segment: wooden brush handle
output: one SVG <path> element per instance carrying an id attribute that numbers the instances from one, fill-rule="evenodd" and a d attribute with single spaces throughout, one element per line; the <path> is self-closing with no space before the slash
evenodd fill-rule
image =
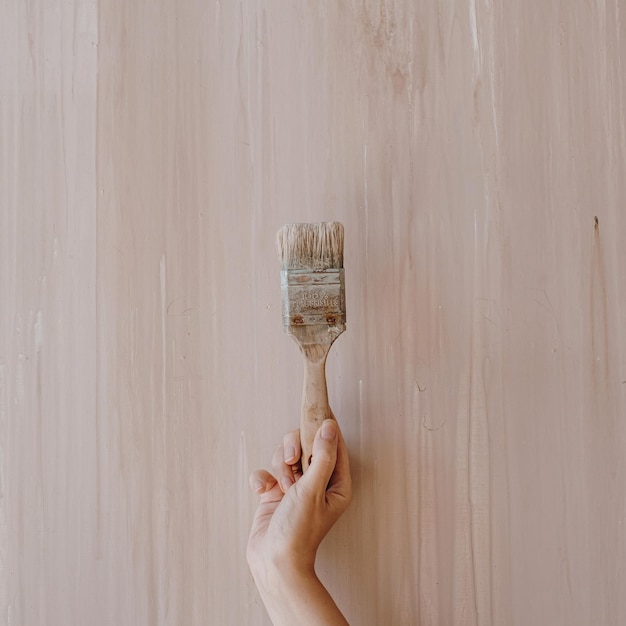
<path id="1" fill-rule="evenodd" d="M 303 473 L 308 468 L 312 453 L 313 441 L 318 430 L 324 421 L 332 417 L 329 405 L 325 372 L 325 357 L 321 361 L 312 361 L 304 355 L 304 378 L 300 433 L 302 452 L 301 462 Z"/>

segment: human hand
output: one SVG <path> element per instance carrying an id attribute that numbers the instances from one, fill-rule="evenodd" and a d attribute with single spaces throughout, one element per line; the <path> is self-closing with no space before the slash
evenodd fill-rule
<path id="1" fill-rule="evenodd" d="M 253 571 L 260 563 L 268 563 L 299 568 L 313 568 L 317 549 L 323 538 L 348 506 L 352 495 L 348 453 L 339 426 L 335 420 L 326 420 L 316 435 L 313 446 L 313 460 L 305 475 L 301 471 L 300 460 L 301 450 L 298 430 L 285 434 L 283 443 L 275 452 L 272 461 L 273 475 L 264 470 L 256 470 L 250 477 L 251 486 L 261 497 L 253 522 L 248 545 L 248 560 Z"/>
<path id="2" fill-rule="evenodd" d="M 317 550 L 322 540 L 351 502 L 352 488 L 347 449 L 337 422 L 332 418 L 323 423 L 314 440 L 311 464 L 303 476 L 299 460 L 301 455 L 299 431 L 292 431 L 284 436 L 283 443 L 275 452 L 272 461 L 273 474 L 263 470 L 252 472 L 249 483 L 261 498 L 255 514 L 248 542 L 247 555 L 249 565 L 265 604 L 275 624 L 289 623 L 296 618 L 300 624 L 307 624 L 304 613 L 308 610 L 315 611 L 315 623 L 343 624 L 347 623 L 315 575 L 314 564 Z M 328 615 L 329 622 L 319 621 L 322 615 Z"/>

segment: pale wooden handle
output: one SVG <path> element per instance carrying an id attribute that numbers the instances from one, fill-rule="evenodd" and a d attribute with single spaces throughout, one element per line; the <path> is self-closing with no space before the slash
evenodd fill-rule
<path id="1" fill-rule="evenodd" d="M 301 462 L 303 473 L 308 468 L 312 453 L 313 441 L 318 430 L 324 421 L 332 416 L 328 401 L 327 387 L 325 373 L 325 358 L 320 362 L 312 362 L 304 357 L 304 378 L 300 433 L 302 452 Z"/>

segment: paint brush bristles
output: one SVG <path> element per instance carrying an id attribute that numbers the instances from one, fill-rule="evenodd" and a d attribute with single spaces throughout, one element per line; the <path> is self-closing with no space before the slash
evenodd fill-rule
<path id="1" fill-rule="evenodd" d="M 288 224 L 282 227 L 277 236 L 277 242 L 282 269 L 303 269 L 320 270 L 333 268 L 338 269 L 343 267 L 343 243 L 344 235 L 342 223 L 336 222 L 324 222 L 315 224 L 302 223 L 298 224 Z"/>

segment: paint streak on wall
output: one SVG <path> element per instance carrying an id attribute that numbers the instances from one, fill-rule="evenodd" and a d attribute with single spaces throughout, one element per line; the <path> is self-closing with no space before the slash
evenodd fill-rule
<path id="1" fill-rule="evenodd" d="M 0 27 L 0 298 L 0 625 L 269 624 L 245 564 L 245 542 L 255 500 L 246 483 L 250 469 L 266 465 L 283 433 L 297 425 L 301 379 L 298 351 L 281 328 L 279 274 L 273 235 L 284 222 L 339 219 L 346 227 L 348 330 L 332 349 L 329 365 L 330 397 L 351 448 L 355 501 L 321 548 L 317 569 L 353 624 L 616 626 L 626 622 L 626 461 L 626 288 L 622 276 L 626 261 L 626 43 L 623 1 L 441 1 L 271 2 L 72 0 L 65 2 L 4 2 Z"/>

